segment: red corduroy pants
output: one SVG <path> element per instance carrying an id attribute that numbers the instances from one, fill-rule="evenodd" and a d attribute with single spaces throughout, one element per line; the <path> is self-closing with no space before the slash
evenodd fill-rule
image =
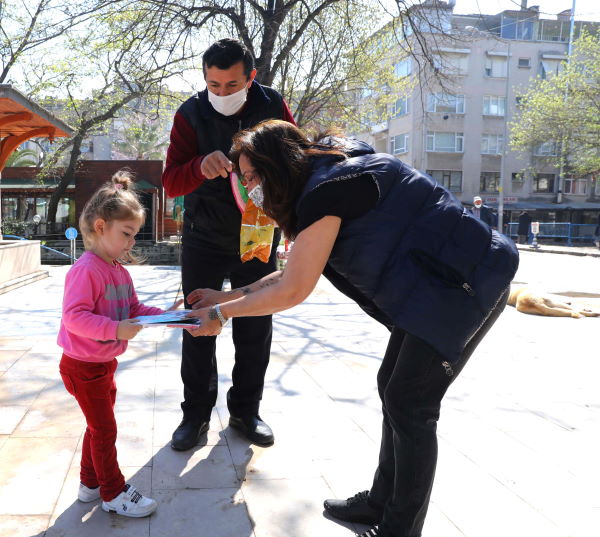
<path id="1" fill-rule="evenodd" d="M 83 484 L 91 488 L 100 487 L 100 495 L 104 501 L 111 501 L 124 489 L 125 481 L 118 464 L 116 447 L 117 427 L 114 412 L 114 406 L 116 398 L 116 385 L 114 375 L 117 365 L 116 359 L 106 362 L 87 362 L 75 359 L 63 354 L 60 364 L 60 373 L 64 384 L 68 392 L 75 397 L 85 417 L 87 425 L 83 440 L 80 479 Z"/>

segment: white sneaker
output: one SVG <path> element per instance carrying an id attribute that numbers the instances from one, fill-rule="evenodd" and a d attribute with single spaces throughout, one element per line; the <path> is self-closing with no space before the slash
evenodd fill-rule
<path id="1" fill-rule="evenodd" d="M 119 495 L 109 502 L 103 501 L 102 508 L 104 511 L 130 517 L 144 517 L 150 515 L 157 507 L 157 502 L 150 498 L 145 497 L 130 484 L 126 484 L 123 490 Z"/>
<path id="2" fill-rule="evenodd" d="M 80 483 L 78 494 L 78 500 L 86 503 L 94 501 L 100 499 L 100 488 L 98 487 L 94 488 L 90 488 L 86 486 L 82 483 Z"/>

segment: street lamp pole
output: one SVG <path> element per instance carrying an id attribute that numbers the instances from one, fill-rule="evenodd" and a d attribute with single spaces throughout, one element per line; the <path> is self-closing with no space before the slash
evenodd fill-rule
<path id="1" fill-rule="evenodd" d="M 564 150 L 565 142 L 562 138 L 560 149 L 560 162 L 557 186 L 557 196 L 556 200 L 558 204 L 562 202 L 562 195 L 564 184 L 564 180 L 563 176 L 564 172 Z M 573 0 L 570 16 L 570 25 L 567 58 L 567 65 L 570 65 L 572 50 L 574 33 L 574 29 L 576 5 L 576 0 Z M 567 83 L 564 96 L 564 100 L 566 103 L 568 96 L 568 83 Z"/>
<path id="2" fill-rule="evenodd" d="M 507 138 L 508 128 L 509 101 L 510 83 L 509 84 L 510 75 L 511 41 L 508 39 L 507 44 L 506 79 L 505 98 L 505 104 L 503 134 L 503 142 L 501 158 L 500 174 L 498 204 L 498 231 L 503 234 L 504 191 L 504 186 L 506 182 L 506 159 L 508 142 Z"/>
<path id="3" fill-rule="evenodd" d="M 568 47 L 568 56 L 567 61 L 570 62 L 570 56 L 571 58 L 573 40 L 574 32 L 574 22 L 576 7 L 576 0 L 573 0 L 572 7 L 570 15 L 570 29 Z"/>

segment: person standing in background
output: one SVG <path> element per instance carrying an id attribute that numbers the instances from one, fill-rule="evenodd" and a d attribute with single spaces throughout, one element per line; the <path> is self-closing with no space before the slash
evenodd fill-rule
<path id="1" fill-rule="evenodd" d="M 482 198 L 479 196 L 475 196 L 473 199 L 473 208 L 471 209 L 471 213 L 494 229 L 497 227 L 497 221 L 498 223 L 497 215 L 494 214 L 491 208 L 483 204 Z"/>
<path id="2" fill-rule="evenodd" d="M 530 235 L 531 235 L 531 226 L 532 218 L 527 211 L 522 211 L 518 218 L 518 243 L 523 244 L 527 243 Z"/>

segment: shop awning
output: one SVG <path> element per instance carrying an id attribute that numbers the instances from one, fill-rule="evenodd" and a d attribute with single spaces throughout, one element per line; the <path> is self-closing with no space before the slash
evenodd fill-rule
<path id="1" fill-rule="evenodd" d="M 10 179 L 2 178 L 2 189 L 5 190 L 33 190 L 32 191 L 41 189 L 43 190 L 56 188 L 59 182 L 59 179 L 46 178 L 41 181 L 32 181 L 30 178 L 26 179 L 16 179 L 14 178 Z M 73 179 L 67 188 L 75 188 L 75 183 Z"/>
<path id="2" fill-rule="evenodd" d="M 135 186 L 137 190 L 148 190 L 157 189 L 159 188 L 155 185 L 145 180 L 140 180 L 135 183 Z"/>

